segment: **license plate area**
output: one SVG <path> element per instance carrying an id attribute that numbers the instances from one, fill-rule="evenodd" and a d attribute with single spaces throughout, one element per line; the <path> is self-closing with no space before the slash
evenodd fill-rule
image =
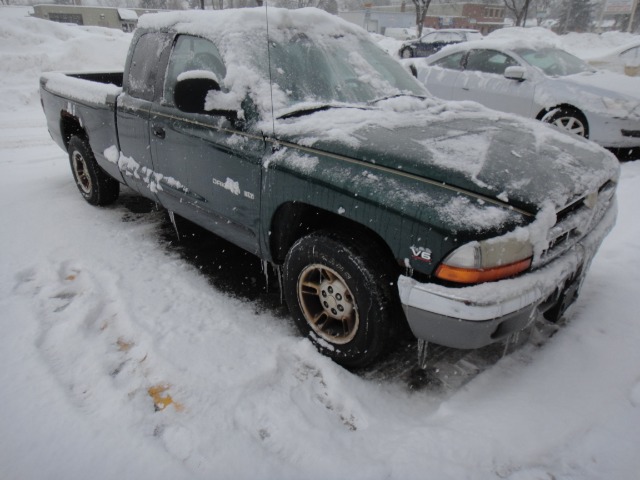
<path id="1" fill-rule="evenodd" d="M 553 322 L 557 322 L 567 310 L 571 304 L 573 304 L 578 297 L 582 283 L 584 278 L 582 265 L 576 272 L 567 279 L 562 287 L 558 289 L 539 307 L 542 312 L 546 320 Z"/>

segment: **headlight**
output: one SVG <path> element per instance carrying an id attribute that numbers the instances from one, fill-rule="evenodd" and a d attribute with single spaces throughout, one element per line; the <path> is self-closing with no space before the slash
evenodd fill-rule
<path id="1" fill-rule="evenodd" d="M 533 248 L 530 242 L 512 238 L 501 238 L 470 242 L 453 251 L 439 266 L 436 271 L 436 277 L 440 279 L 458 283 L 471 284 L 493 281 L 513 276 L 528 269 L 531 265 L 533 254 Z"/>

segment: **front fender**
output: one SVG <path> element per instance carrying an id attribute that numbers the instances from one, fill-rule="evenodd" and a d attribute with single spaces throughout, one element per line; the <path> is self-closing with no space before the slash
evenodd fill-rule
<path id="1" fill-rule="evenodd" d="M 353 159 L 290 145 L 281 148 L 267 158 L 264 168 L 261 217 L 266 220 L 273 219 L 281 205 L 298 202 L 331 213 L 375 232 L 388 246 L 398 263 L 428 275 L 432 273 L 442 258 L 459 245 L 468 241 L 486 238 L 509 230 L 522 223 L 522 215 L 501 206 L 487 203 L 460 190 L 398 171 Z M 264 251 L 269 251 L 269 245 L 264 244 Z"/>

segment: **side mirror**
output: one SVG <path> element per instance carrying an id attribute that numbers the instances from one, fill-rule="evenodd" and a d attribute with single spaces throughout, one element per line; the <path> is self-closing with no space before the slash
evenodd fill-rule
<path id="1" fill-rule="evenodd" d="M 205 72 L 194 71 L 192 72 L 186 72 L 180 75 L 174 90 L 174 102 L 177 108 L 182 111 L 188 113 L 208 113 L 205 109 L 205 103 L 207 95 L 210 91 L 220 91 L 221 87 L 213 73 L 207 72 L 211 75 L 204 75 Z"/>
<path id="2" fill-rule="evenodd" d="M 505 69 L 504 76 L 505 78 L 513 80 L 522 81 L 526 80 L 526 69 L 521 66 L 510 66 Z"/>
<path id="3" fill-rule="evenodd" d="M 223 116 L 231 122 L 237 124 L 239 120 L 237 111 L 229 110 L 206 109 L 205 106 L 208 94 L 212 91 L 220 91 L 221 87 L 215 74 L 207 71 L 189 71 L 182 74 L 178 77 L 178 81 L 174 89 L 174 103 L 179 110 L 188 113 L 194 113 Z"/>

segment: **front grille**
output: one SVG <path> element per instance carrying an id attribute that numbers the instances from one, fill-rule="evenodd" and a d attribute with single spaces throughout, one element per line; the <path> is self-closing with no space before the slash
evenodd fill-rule
<path id="1" fill-rule="evenodd" d="M 598 191 L 584 196 L 571 203 L 557 213 L 557 220 L 555 226 L 551 229 L 547 238 L 548 246 L 533 263 L 534 268 L 544 265 L 561 255 L 571 248 L 595 227 L 600 221 L 609 207 L 615 193 L 616 185 L 614 181 L 608 181 L 600 187 Z"/>

